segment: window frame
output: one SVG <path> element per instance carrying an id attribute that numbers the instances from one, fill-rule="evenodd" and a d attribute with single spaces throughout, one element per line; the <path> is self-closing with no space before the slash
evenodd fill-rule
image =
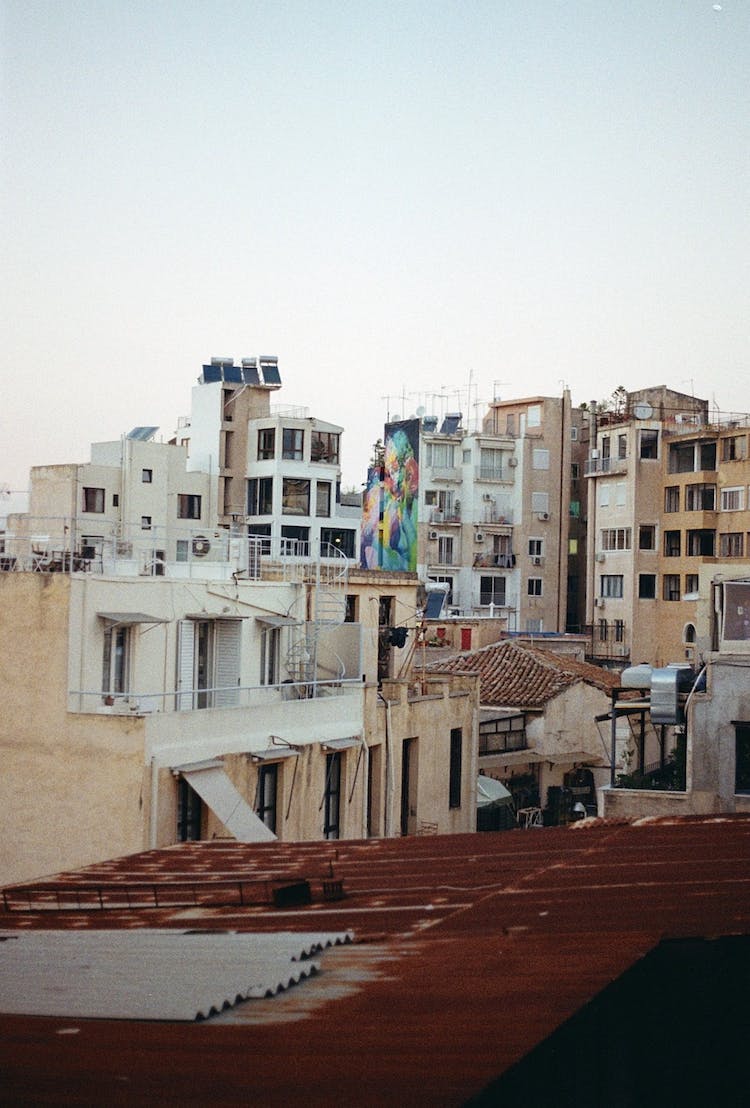
<path id="1" fill-rule="evenodd" d="M 91 486 L 83 486 L 82 491 L 82 512 L 90 514 L 104 514 L 106 501 L 106 491 L 104 488 Z"/>
<path id="2" fill-rule="evenodd" d="M 449 762 L 449 809 L 455 810 L 461 808 L 462 774 L 462 761 L 463 737 L 461 728 L 451 728 L 450 733 Z"/>
<path id="3" fill-rule="evenodd" d="M 187 493 L 177 493 L 177 519 L 200 520 L 202 515 L 202 498 L 201 494 Z"/>

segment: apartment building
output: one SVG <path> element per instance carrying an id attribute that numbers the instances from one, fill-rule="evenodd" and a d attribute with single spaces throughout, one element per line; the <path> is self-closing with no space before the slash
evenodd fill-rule
<path id="1" fill-rule="evenodd" d="M 498 619 L 501 630 L 541 632 L 567 630 L 568 580 L 580 581 L 579 561 L 585 557 L 582 543 L 570 548 L 571 513 L 580 519 L 580 498 L 572 505 L 573 449 L 587 425 L 582 413 L 573 411 L 567 390 L 562 398 L 534 397 L 512 401 L 493 401 L 477 430 L 466 429 L 459 413 L 448 414 L 441 422 L 429 415 L 385 426 L 383 471 L 372 470 L 365 508 L 362 561 L 372 567 L 415 570 L 428 587 L 443 586 L 446 612 L 459 617 L 483 615 Z"/>

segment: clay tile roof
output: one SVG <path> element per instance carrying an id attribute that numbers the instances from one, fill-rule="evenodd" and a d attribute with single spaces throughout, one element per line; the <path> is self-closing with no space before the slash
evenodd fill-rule
<path id="1" fill-rule="evenodd" d="M 480 703 L 485 704 L 539 708 L 566 689 L 580 682 L 586 682 L 607 693 L 619 684 L 617 675 L 592 664 L 577 661 L 571 657 L 540 648 L 523 646 L 511 640 L 504 640 L 476 650 L 461 652 L 443 660 L 431 663 L 425 668 L 430 672 L 477 672 L 480 677 Z"/>

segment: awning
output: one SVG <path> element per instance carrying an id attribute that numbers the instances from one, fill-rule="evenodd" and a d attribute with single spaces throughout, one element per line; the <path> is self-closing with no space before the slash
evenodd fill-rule
<path id="1" fill-rule="evenodd" d="M 140 612 L 97 612 L 97 617 L 108 623 L 113 624 L 130 625 L 142 623 L 157 624 L 171 622 L 168 618 L 155 616 Z"/>
<path id="2" fill-rule="evenodd" d="M 321 741 L 321 748 L 325 751 L 339 751 L 354 747 L 362 746 L 362 742 L 360 736 L 353 736 L 349 737 Z"/>
<path id="3" fill-rule="evenodd" d="M 183 618 L 187 620 L 200 621 L 235 620 L 241 620 L 243 617 L 236 614 L 223 612 L 200 612 L 196 613 L 187 613 Z"/>
<path id="4" fill-rule="evenodd" d="M 300 753 L 299 749 L 281 746 L 277 746 L 262 750 L 251 752 L 248 756 L 255 762 L 261 762 L 276 761 L 292 757 L 297 757 Z"/>
<path id="5" fill-rule="evenodd" d="M 234 838 L 243 842 L 257 842 L 275 840 L 276 836 L 258 817 L 227 776 L 221 760 L 213 759 L 208 761 L 172 767 L 174 771 L 179 772 L 211 809 Z"/>
<path id="6" fill-rule="evenodd" d="M 512 795 L 504 785 L 493 778 L 482 775 L 477 780 L 477 808 L 486 808 L 502 807 L 513 803 Z"/>
<path id="7" fill-rule="evenodd" d="M 302 621 L 289 616 L 268 614 L 263 616 L 255 616 L 256 622 L 272 628 L 287 626 L 300 626 Z"/>
<path id="8" fill-rule="evenodd" d="M 581 764 L 600 765 L 604 764 L 600 755 L 582 751 L 559 751 L 541 752 L 537 750 L 526 749 L 507 752 L 501 752 L 493 751 L 487 754 L 479 754 L 480 765 L 503 766 L 513 766 L 546 762 L 554 764 Z"/>

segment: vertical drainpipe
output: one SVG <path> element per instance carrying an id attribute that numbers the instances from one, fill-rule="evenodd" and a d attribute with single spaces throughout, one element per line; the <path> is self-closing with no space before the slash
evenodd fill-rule
<path id="1" fill-rule="evenodd" d="M 151 781 L 151 795 L 149 817 L 149 848 L 154 850 L 157 846 L 157 826 L 158 804 L 158 767 L 156 763 L 156 759 L 152 756 L 150 763 Z"/>
<path id="2" fill-rule="evenodd" d="M 616 710 L 617 690 L 613 689 L 611 693 L 611 751 L 610 784 L 611 788 L 615 788 L 616 766 L 616 727 L 617 719 Z"/>

